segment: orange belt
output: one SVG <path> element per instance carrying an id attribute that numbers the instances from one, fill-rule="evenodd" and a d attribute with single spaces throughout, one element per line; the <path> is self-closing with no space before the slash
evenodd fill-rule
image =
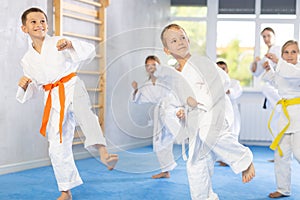
<path id="1" fill-rule="evenodd" d="M 44 112 L 43 116 L 42 123 L 40 130 L 40 133 L 44 136 L 46 136 L 46 129 L 49 118 L 51 107 L 52 106 L 51 93 L 52 89 L 58 86 L 59 92 L 60 110 L 59 133 L 60 131 L 60 143 L 62 143 L 62 125 L 64 117 L 65 99 L 65 94 L 64 83 L 68 82 L 72 77 L 76 76 L 76 73 L 72 73 L 64 77 L 52 84 L 52 83 L 43 86 L 43 87 L 45 91 L 49 91 L 46 103 L 44 108 Z"/>

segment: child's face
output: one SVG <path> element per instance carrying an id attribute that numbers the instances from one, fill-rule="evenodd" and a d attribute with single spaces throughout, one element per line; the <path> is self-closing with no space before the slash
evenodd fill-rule
<path id="1" fill-rule="evenodd" d="M 228 73 L 228 69 L 226 65 L 222 64 L 218 64 L 219 67 L 227 73 Z"/>
<path id="2" fill-rule="evenodd" d="M 298 57 L 299 53 L 298 46 L 295 44 L 290 44 L 292 45 L 288 45 L 284 50 L 282 56 L 283 59 L 289 63 L 294 64 L 294 65 L 298 63 Z"/>
<path id="3" fill-rule="evenodd" d="M 156 70 L 156 66 L 157 62 L 155 60 L 151 59 L 150 59 L 148 60 L 147 61 L 145 66 L 146 68 L 146 72 L 147 70 L 148 74 L 153 74 Z"/>
<path id="4" fill-rule="evenodd" d="M 43 39 L 45 36 L 48 30 L 48 26 L 46 18 L 43 13 L 37 12 L 32 12 L 27 15 L 26 24 L 21 27 L 23 31 L 24 32 L 29 34 L 32 39 Z"/>
<path id="5" fill-rule="evenodd" d="M 190 53 L 190 46 L 189 41 L 185 33 L 182 29 L 174 28 L 173 28 L 166 30 L 166 32 L 164 34 L 164 38 L 165 44 L 164 51 L 168 54 L 170 54 L 176 58 L 183 59 L 187 57 Z"/>

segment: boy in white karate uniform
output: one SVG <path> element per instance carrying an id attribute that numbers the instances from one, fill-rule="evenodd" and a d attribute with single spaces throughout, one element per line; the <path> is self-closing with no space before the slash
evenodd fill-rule
<path id="1" fill-rule="evenodd" d="M 229 88 L 226 92 L 226 93 L 229 97 L 232 104 L 233 109 L 234 113 L 234 118 L 233 133 L 234 135 L 238 140 L 240 131 L 241 123 L 241 119 L 239 110 L 237 100 L 242 94 L 243 93 L 243 89 L 240 84 L 239 80 L 238 80 L 231 78 L 230 79 L 230 83 Z M 218 61 L 216 64 L 228 74 L 229 72 L 227 64 L 223 61 Z"/>
<path id="2" fill-rule="evenodd" d="M 195 66 L 189 50 L 189 41 L 183 28 L 176 24 L 170 24 L 164 28 L 161 34 L 161 38 L 166 54 L 171 55 L 177 60 L 178 64 L 177 70 L 181 73 L 192 89 L 196 97 L 196 103 L 207 110 L 200 117 L 197 132 L 193 133 L 189 138 L 189 156 L 187 164 L 187 170 L 190 187 L 191 196 L 193 200 L 218 199 L 218 195 L 213 192 L 211 182 L 211 178 L 216 157 L 220 158 L 228 164 L 236 174 L 242 172 L 242 182 L 249 182 L 255 175 L 254 167 L 252 162 L 253 158 L 252 152 L 247 148 L 240 144 L 234 137 L 232 133 L 232 123 L 233 113 L 230 101 L 225 93 L 228 89 L 229 83 L 229 78 L 227 74 L 213 63 L 204 57 L 199 58 L 201 62 L 197 62 Z M 176 113 L 179 119 L 185 119 L 185 114 L 184 110 L 180 110 Z"/>
<path id="3" fill-rule="evenodd" d="M 154 125 L 153 130 L 153 149 L 157 157 L 160 164 L 161 169 L 161 173 L 152 176 L 153 179 L 164 178 L 170 178 L 170 173 L 177 165 L 174 159 L 173 150 L 173 144 L 175 140 L 176 136 L 176 130 L 179 130 L 180 123 L 178 119 L 175 115 L 176 109 L 173 105 L 177 105 L 178 104 L 175 97 L 172 94 L 169 87 L 162 81 L 154 76 L 154 72 L 156 71 L 156 66 L 160 64 L 160 61 L 157 56 L 151 55 L 146 58 L 145 63 L 145 67 L 148 74 L 149 78 L 143 85 L 139 87 L 136 81 L 132 81 L 132 86 L 134 90 L 133 95 L 133 102 L 140 104 L 145 103 L 151 103 L 155 105 L 153 120 Z"/>
<path id="4" fill-rule="evenodd" d="M 237 140 L 239 139 L 240 128 L 241 124 L 241 119 L 239 110 L 237 100 L 242 94 L 243 90 L 241 86 L 239 81 L 235 79 L 230 78 L 230 84 L 229 88 L 226 92 L 226 93 L 229 97 L 232 105 L 234 114 L 233 129 L 233 133 Z M 216 64 L 228 74 L 229 72 L 227 64 L 223 61 L 218 61 Z M 227 166 L 227 164 L 222 161 L 218 161 L 220 164 L 220 166 Z"/>
<path id="5" fill-rule="evenodd" d="M 85 143 L 85 148 L 96 148 L 99 152 L 101 161 L 112 171 L 118 159 L 118 155 L 108 154 L 106 147 L 106 141 L 102 133 L 97 116 L 92 112 L 87 91 L 83 83 L 75 73 L 78 68 L 80 62 L 90 58 L 94 55 L 94 47 L 90 44 L 74 40 L 70 40 L 60 37 L 51 37 L 47 35 L 48 27 L 46 14 L 40 8 L 30 8 L 22 13 L 22 31 L 30 36 L 32 42 L 27 52 L 21 60 L 24 76 L 20 79 L 17 94 L 17 100 L 23 103 L 32 98 L 39 88 L 44 90 L 45 104 L 44 114 L 40 133 L 45 136 L 47 133 L 49 144 L 49 154 L 61 196 L 58 198 L 59 200 L 72 199 L 71 189 L 83 183 L 76 168 L 72 152 L 72 144 L 76 122 L 79 124 L 86 138 Z"/>
<path id="6" fill-rule="evenodd" d="M 278 122 L 278 130 L 271 130 L 271 133 L 276 134 L 273 142 L 270 147 L 271 149 L 275 150 L 274 155 L 275 160 L 274 165 L 277 188 L 276 191 L 269 194 L 269 198 L 278 198 L 291 195 L 291 166 L 293 157 L 300 163 L 300 109 L 300 74 L 299 51 L 299 46 L 297 41 L 289 40 L 282 46 L 281 55 L 282 59 L 271 53 L 266 54 L 267 57 L 277 64 L 276 70 L 275 71 L 267 62 L 263 64 L 266 71 L 263 77 L 264 80 L 269 82 L 278 89 L 279 93 L 282 98 L 277 104 L 276 108 L 281 110 Z"/>

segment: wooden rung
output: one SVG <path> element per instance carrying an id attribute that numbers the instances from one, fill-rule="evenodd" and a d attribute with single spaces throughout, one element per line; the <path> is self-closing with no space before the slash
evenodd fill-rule
<path id="1" fill-rule="evenodd" d="M 75 73 L 82 74 L 92 75 L 96 75 L 100 76 L 102 74 L 100 72 L 92 71 L 80 71 L 82 70 L 78 71 Z"/>
<path id="2" fill-rule="evenodd" d="M 83 14 L 97 18 L 98 18 L 99 14 L 99 12 L 91 9 L 83 8 L 81 6 L 77 5 L 71 3 L 63 2 L 63 9 L 66 10 L 67 10 Z"/>
<path id="3" fill-rule="evenodd" d="M 95 57 L 98 58 L 102 58 L 102 55 L 97 54 Z"/>
<path id="4" fill-rule="evenodd" d="M 76 145 L 83 144 L 84 142 L 80 140 L 81 141 L 77 141 L 76 139 L 72 141 L 74 142 L 71 144 Z"/>
<path id="5" fill-rule="evenodd" d="M 71 36 L 81 38 L 92 40 L 98 41 L 101 42 L 102 40 L 103 39 L 99 37 L 89 36 L 79 34 L 70 32 L 63 32 L 63 35 Z"/>
<path id="6" fill-rule="evenodd" d="M 87 88 L 87 91 L 94 92 L 100 92 L 103 91 L 99 88 Z"/>
<path id="7" fill-rule="evenodd" d="M 80 130 L 75 130 L 74 134 L 74 138 L 72 144 L 75 145 L 83 144 L 84 142 L 83 140 L 86 138 L 84 137 L 82 131 Z"/>
<path id="8" fill-rule="evenodd" d="M 77 1 L 81 2 L 95 6 L 100 7 L 102 7 L 102 4 L 100 3 L 87 0 L 77 0 Z"/>
<path id="9" fill-rule="evenodd" d="M 96 105 L 92 105 L 92 108 L 96 108 L 101 109 L 103 108 L 103 106 L 98 104 Z"/>
<path id="10" fill-rule="evenodd" d="M 63 13 L 64 16 L 80 20 L 89 22 L 101 25 L 102 23 L 103 25 L 102 21 L 98 20 L 91 19 L 75 15 L 68 13 Z"/>

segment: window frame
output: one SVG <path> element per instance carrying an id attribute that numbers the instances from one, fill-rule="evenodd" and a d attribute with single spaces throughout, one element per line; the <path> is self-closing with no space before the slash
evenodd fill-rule
<path id="1" fill-rule="evenodd" d="M 293 17 L 278 18 L 278 14 L 274 19 L 271 15 L 260 15 L 261 5 L 261 0 L 255 0 L 255 14 L 251 15 L 245 15 L 245 17 L 238 17 L 240 18 L 232 17 L 220 16 L 218 13 L 218 1 L 207 1 L 207 17 L 182 17 L 170 16 L 170 21 L 185 21 L 204 22 L 210 26 L 207 26 L 206 41 L 206 52 L 208 57 L 212 60 L 217 60 L 217 51 L 216 47 L 217 35 L 217 25 L 218 21 L 254 21 L 255 25 L 255 41 L 254 48 L 255 56 L 259 56 L 261 54 L 260 49 L 260 45 L 262 39 L 260 35 L 261 29 L 262 24 L 274 23 L 281 24 L 293 24 L 294 28 L 294 39 L 299 41 L 300 33 L 299 23 L 300 19 L 300 2 L 297 1 L 296 6 L 296 15 L 292 15 Z M 251 91 L 255 91 L 260 90 L 260 81 L 257 77 L 253 77 L 253 86 L 244 87 L 244 89 Z"/>

